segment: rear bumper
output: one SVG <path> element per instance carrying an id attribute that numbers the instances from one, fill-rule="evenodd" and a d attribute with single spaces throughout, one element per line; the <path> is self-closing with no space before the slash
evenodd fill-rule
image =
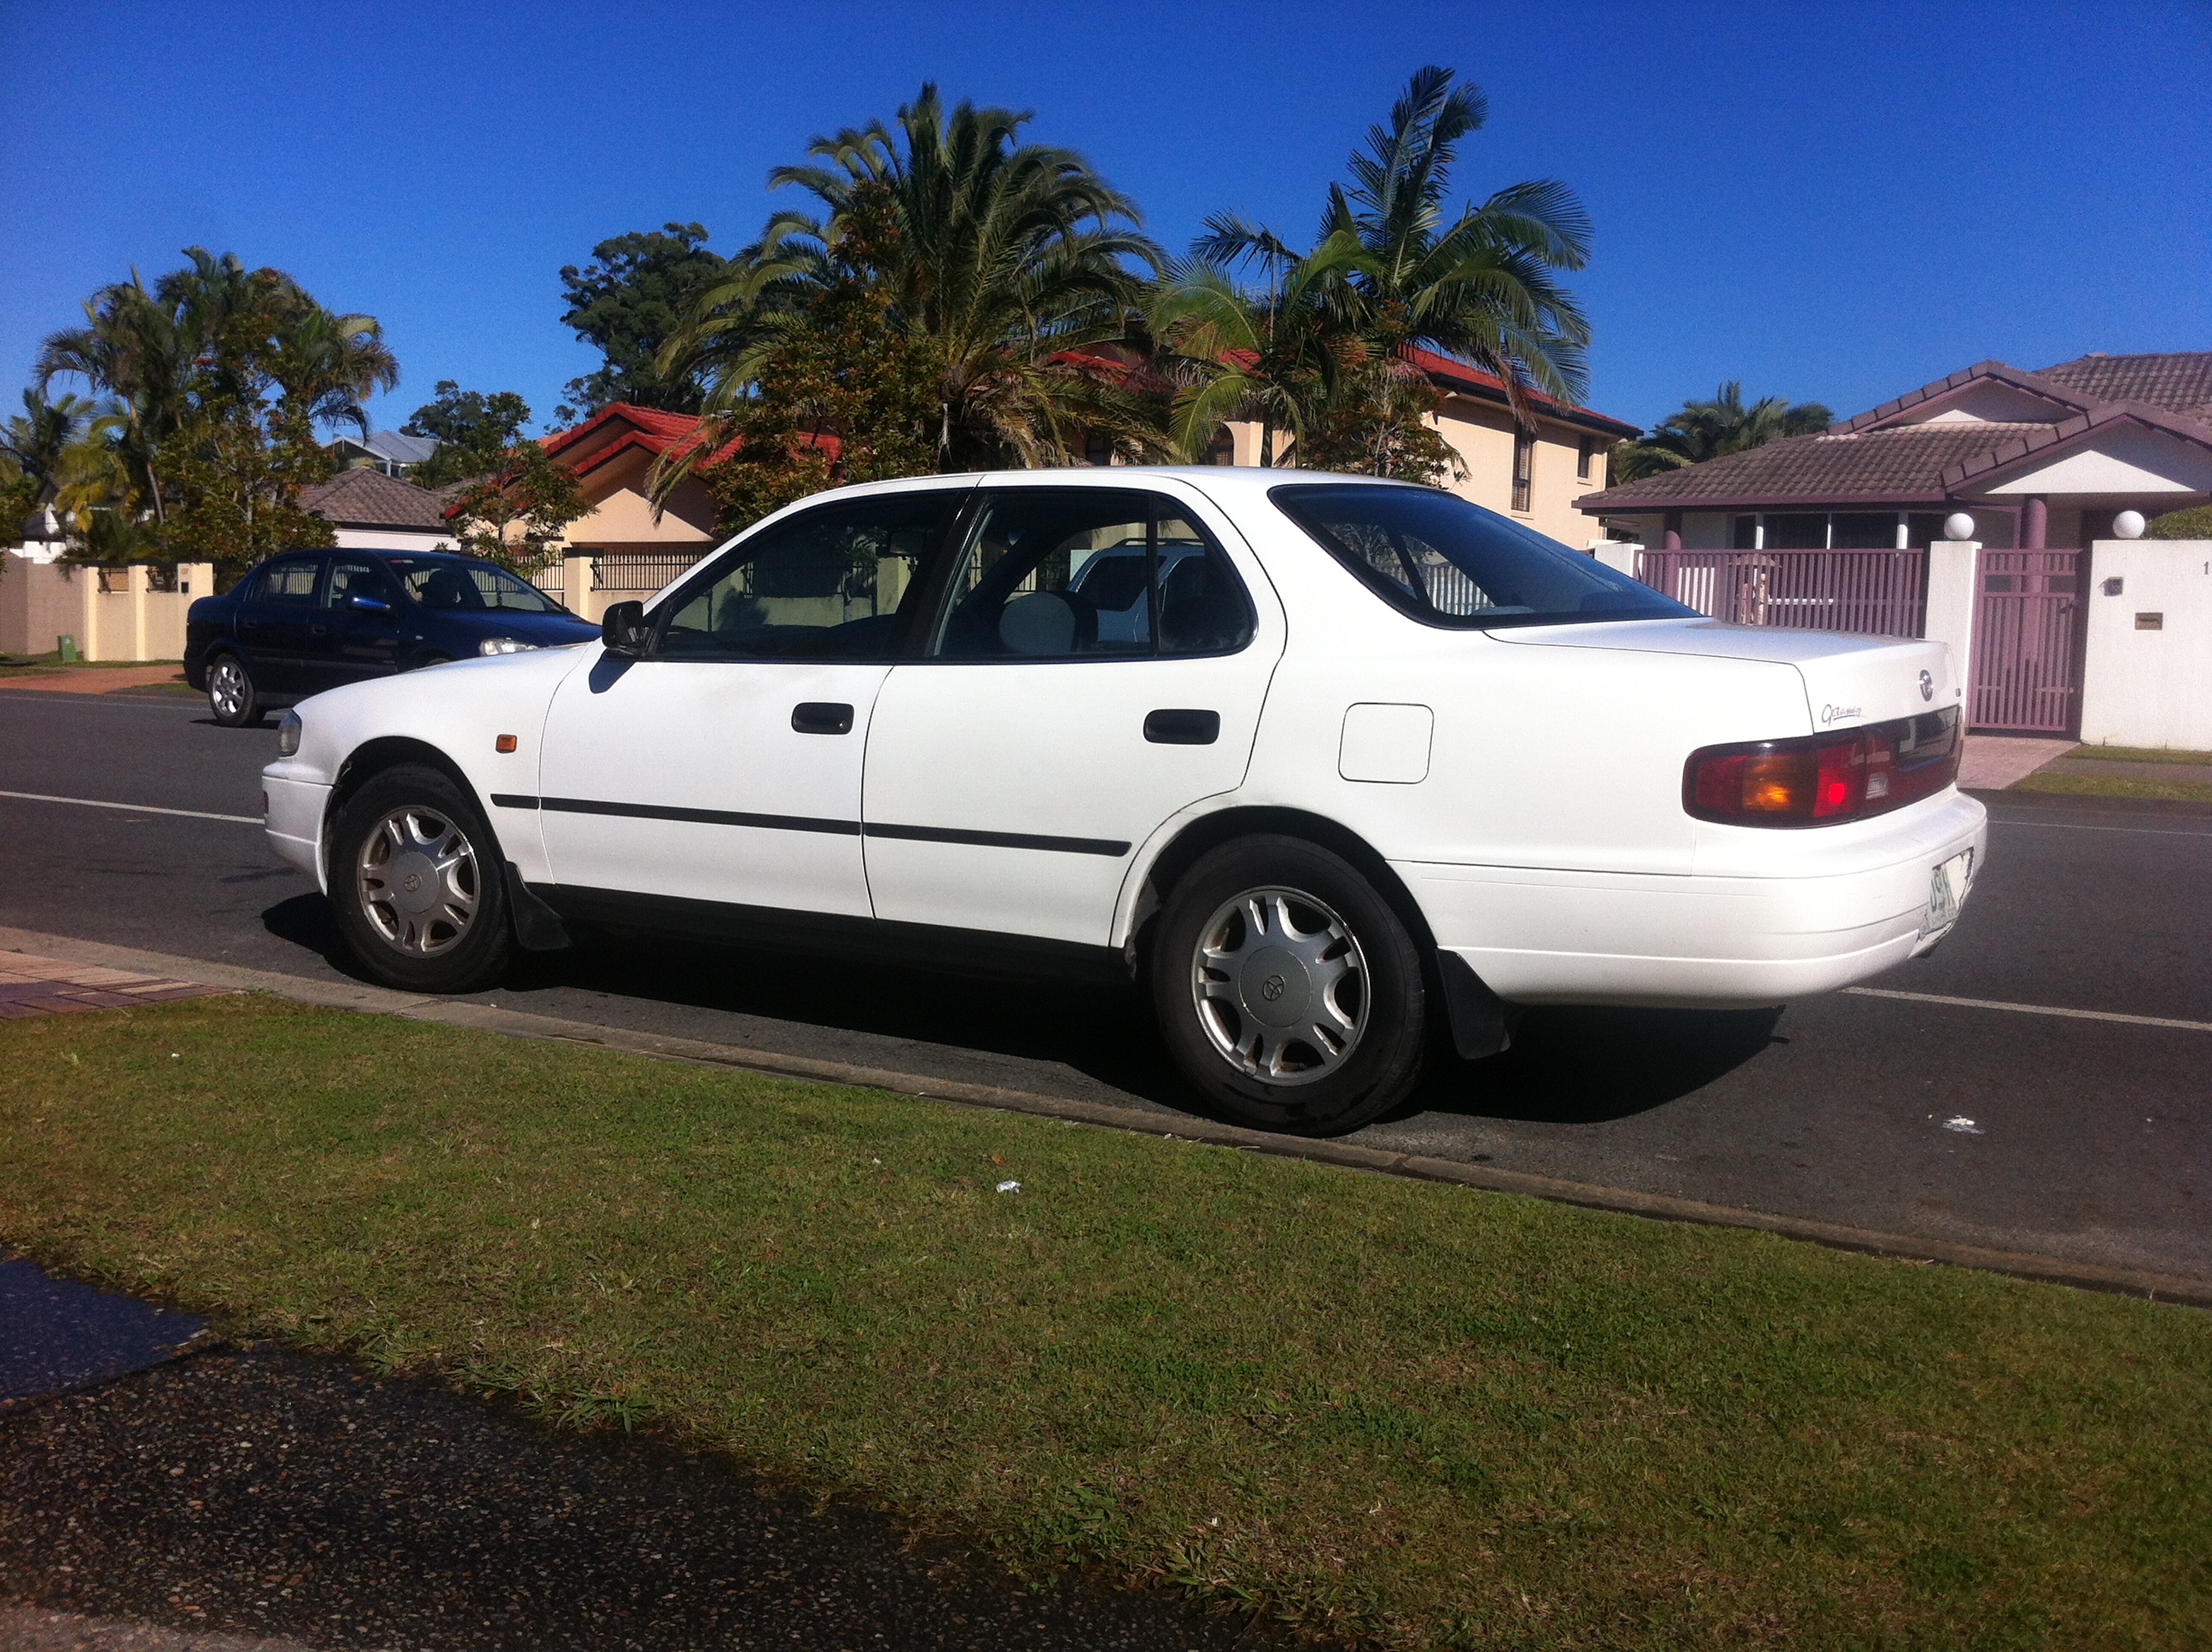
<path id="1" fill-rule="evenodd" d="M 1954 795 L 1870 842 L 1854 843 L 1848 870 L 1826 870 L 1829 847 L 1811 833 L 1794 834 L 1805 849 L 1797 875 L 1662 877 L 1419 863 L 1393 863 L 1425 914 L 1441 949 L 1458 953 L 1498 995 L 1512 1002 L 1627 1005 L 1666 1007 L 1753 1007 L 1808 998 L 1866 980 L 1933 947 L 1940 937 L 1923 937 L 1935 867 L 1971 848 L 1978 874 L 1986 847 L 1986 812 L 1978 802 Z"/>
<path id="2" fill-rule="evenodd" d="M 325 785 L 292 779 L 264 770 L 262 781 L 264 801 L 264 830 L 274 851 L 283 860 L 315 877 L 319 886 L 327 888 L 319 848 L 320 831 L 331 788 Z"/>

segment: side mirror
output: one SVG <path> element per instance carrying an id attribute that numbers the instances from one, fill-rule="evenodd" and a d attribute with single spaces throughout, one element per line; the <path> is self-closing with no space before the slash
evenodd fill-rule
<path id="1" fill-rule="evenodd" d="M 604 613 L 602 623 L 602 641 L 606 653 L 626 658 L 636 658 L 643 655 L 649 634 L 641 601 L 631 600 L 613 604 Z"/>
<path id="2" fill-rule="evenodd" d="M 390 604 L 383 599 L 365 594 L 356 594 L 349 597 L 349 606 L 355 610 L 388 615 L 392 610 Z"/>

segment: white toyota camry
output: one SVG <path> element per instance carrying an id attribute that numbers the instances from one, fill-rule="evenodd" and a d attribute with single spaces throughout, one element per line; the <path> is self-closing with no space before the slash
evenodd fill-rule
<path id="1" fill-rule="evenodd" d="M 1984 847 L 1984 810 L 1957 791 L 1960 689 L 1942 644 L 1719 624 L 1495 513 L 1422 486 L 1278 470 L 1111 468 L 929 478 L 846 489 L 789 507 L 723 547 L 653 599 L 610 610 L 600 643 L 465 661 L 323 693 L 288 714 L 264 783 L 268 834 L 284 857 L 318 876 L 362 966 L 397 987 L 459 993 L 495 981 L 514 950 L 558 948 L 594 922 L 725 938 L 765 952 L 867 953 L 969 970 L 1140 981 L 1179 1066 L 1221 1110 L 1249 1124 L 1311 1134 L 1353 1129 L 1406 1096 L 1434 1044 L 1475 1059 L 1504 1048 L 1521 1005 L 1772 1005 L 1860 981 L 1933 946 L 1955 919 Z"/>

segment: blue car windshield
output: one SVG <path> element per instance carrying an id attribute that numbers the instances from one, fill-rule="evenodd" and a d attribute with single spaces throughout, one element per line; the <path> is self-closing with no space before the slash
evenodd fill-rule
<path id="1" fill-rule="evenodd" d="M 1314 483 L 1277 486 L 1268 497 L 1305 531 L 1384 599 L 1417 620 L 1439 627 L 1486 629 L 1550 624 L 1695 616 L 1694 610 L 1583 554 L 1452 495 L 1428 487 Z"/>
<path id="2" fill-rule="evenodd" d="M 410 597 L 427 609 L 453 610 L 501 610 L 540 613 L 562 612 L 562 607 L 531 584 L 490 563 L 463 558 L 397 556 L 386 559 Z"/>

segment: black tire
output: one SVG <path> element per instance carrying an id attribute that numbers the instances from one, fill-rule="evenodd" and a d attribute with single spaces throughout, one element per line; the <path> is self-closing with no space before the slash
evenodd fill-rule
<path id="1" fill-rule="evenodd" d="M 241 656 L 226 651 L 212 657 L 207 669 L 207 691 L 210 710 L 216 722 L 226 727 L 244 727 L 258 726 L 265 714 L 250 667 Z"/>
<path id="2" fill-rule="evenodd" d="M 1426 995 L 1420 950 L 1389 902 L 1346 859 L 1306 840 L 1258 835 L 1222 845 L 1200 859 L 1170 890 L 1149 950 L 1151 989 L 1158 1026 L 1180 1069 L 1218 1108 L 1238 1124 L 1309 1137 L 1346 1133 L 1375 1120 L 1404 1100 L 1419 1081 L 1428 1048 Z M 1235 968 L 1200 967 L 1200 938 L 1214 944 L 1214 957 L 1243 959 Z M 1266 927 L 1255 926 L 1240 901 L 1258 896 Z M 1349 1025 L 1350 1034 L 1331 1050 L 1332 1029 Z"/>
<path id="3" fill-rule="evenodd" d="M 512 922 L 503 865 L 497 843 L 473 801 L 449 776 L 432 768 L 409 765 L 386 769 L 369 778 L 341 809 L 330 839 L 329 885 L 338 929 L 350 953 L 369 975 L 395 987 L 426 993 L 462 993 L 492 987 L 503 977 L 513 951 Z"/>

